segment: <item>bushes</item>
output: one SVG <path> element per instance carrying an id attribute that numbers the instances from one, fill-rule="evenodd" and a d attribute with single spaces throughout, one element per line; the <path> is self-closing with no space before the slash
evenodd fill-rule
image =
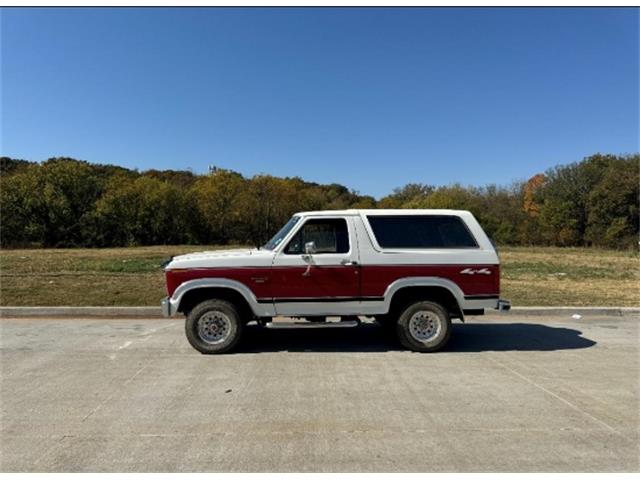
<path id="1" fill-rule="evenodd" d="M 0 161 L 0 240 L 3 246 L 117 246 L 190 243 L 239 243 L 262 244 L 295 212 L 305 210 L 358 208 L 443 208 L 466 209 L 474 213 L 492 239 L 499 244 L 580 246 L 627 248 L 637 246 L 640 155 L 618 156 L 597 154 L 577 163 L 556 167 L 527 181 L 509 186 L 468 187 L 457 184 L 439 187 L 418 183 L 408 184 L 378 201 L 368 196 L 362 196 L 339 184 L 323 185 L 306 182 L 299 178 L 279 178 L 264 174 L 248 178 L 232 171 L 217 170 L 210 175 L 199 176 L 187 171 L 148 171 L 142 173 L 115 166 L 94 164 L 67 158 L 54 158 L 40 164 L 3 157 Z"/>

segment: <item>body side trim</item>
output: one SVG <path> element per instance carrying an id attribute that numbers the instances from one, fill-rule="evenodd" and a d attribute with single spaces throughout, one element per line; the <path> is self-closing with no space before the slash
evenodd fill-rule
<path id="1" fill-rule="evenodd" d="M 298 303 L 296 302 L 304 303 L 306 302 L 313 303 L 342 302 L 360 302 L 383 301 L 383 297 L 367 297 L 358 296 L 354 297 L 287 297 L 261 298 L 257 299 L 258 303 L 265 303 L 269 302 L 282 303 Z"/>
<path id="2" fill-rule="evenodd" d="M 488 299 L 499 299 L 499 295 L 491 294 L 476 294 L 472 295 L 465 295 L 464 299 L 467 300 Z"/>

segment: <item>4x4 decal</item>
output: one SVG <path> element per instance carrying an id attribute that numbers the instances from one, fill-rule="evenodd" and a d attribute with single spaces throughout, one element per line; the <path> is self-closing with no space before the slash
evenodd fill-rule
<path id="1" fill-rule="evenodd" d="M 473 275 L 477 274 L 488 275 L 492 274 L 491 273 L 491 271 L 487 268 L 477 269 L 467 268 L 459 272 L 462 274 Z"/>

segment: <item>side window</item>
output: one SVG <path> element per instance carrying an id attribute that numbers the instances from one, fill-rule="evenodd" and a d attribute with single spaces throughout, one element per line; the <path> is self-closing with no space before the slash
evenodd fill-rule
<path id="1" fill-rule="evenodd" d="M 331 253 L 347 253 L 349 250 L 349 241 L 347 224 L 345 219 L 308 219 L 288 244 L 284 251 L 285 254 L 303 254 L 306 243 L 313 241 L 316 246 L 316 254 Z"/>
<path id="2" fill-rule="evenodd" d="M 384 248 L 412 248 L 416 249 L 429 248 L 469 248 L 478 247 L 477 243 L 463 221 L 458 216 L 436 215 L 416 215 L 394 216 L 372 215 L 367 217 L 379 245 Z"/>

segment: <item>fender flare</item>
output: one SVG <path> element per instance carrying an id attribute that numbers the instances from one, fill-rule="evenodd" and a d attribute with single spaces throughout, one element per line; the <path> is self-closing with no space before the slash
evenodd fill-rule
<path id="1" fill-rule="evenodd" d="M 405 277 L 392 282 L 385 291 L 384 296 L 384 310 L 388 313 L 390 309 L 393 297 L 400 289 L 415 287 L 439 287 L 444 288 L 452 294 L 457 303 L 461 316 L 462 321 L 464 321 L 463 307 L 464 303 L 464 293 L 457 284 L 450 280 L 440 277 Z"/>
<path id="2" fill-rule="evenodd" d="M 180 303 L 187 292 L 207 288 L 220 288 L 233 290 L 241 294 L 253 312 L 257 316 L 274 316 L 275 312 L 272 302 L 266 303 L 259 303 L 254 294 L 247 286 L 238 281 L 226 278 L 202 278 L 200 279 L 190 280 L 183 283 L 178 286 L 169 300 L 171 304 L 171 312 L 177 313 Z"/>

